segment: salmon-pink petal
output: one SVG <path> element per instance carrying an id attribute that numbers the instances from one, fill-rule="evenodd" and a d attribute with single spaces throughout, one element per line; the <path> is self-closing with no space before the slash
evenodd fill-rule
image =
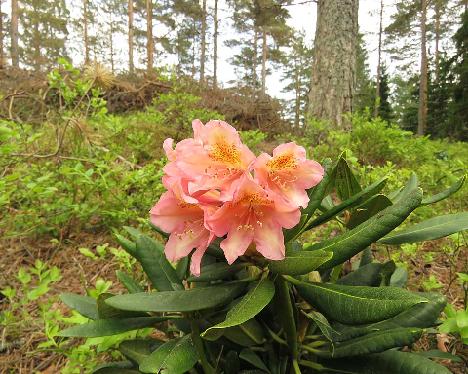
<path id="1" fill-rule="evenodd" d="M 176 153 L 173 148 L 173 146 L 174 140 L 171 138 L 167 138 L 163 143 L 163 148 L 169 161 L 174 161 L 176 157 Z"/>
<path id="2" fill-rule="evenodd" d="M 158 202 L 150 211 L 150 221 L 156 226 L 167 232 L 172 232 L 179 229 L 180 230 L 186 221 L 192 221 L 203 217 L 203 210 L 197 206 L 185 203 L 176 197 L 173 191 L 168 191 L 163 194 Z"/>
<path id="3" fill-rule="evenodd" d="M 297 172 L 298 181 L 297 186 L 307 189 L 314 187 L 316 185 L 323 179 L 324 171 L 323 167 L 317 162 L 313 160 L 305 160 L 301 165 Z"/>
<path id="4" fill-rule="evenodd" d="M 168 259 L 173 262 L 187 256 L 193 249 L 207 245 L 209 233 L 205 228 L 202 220 L 191 222 L 180 229 L 173 231 L 168 240 L 165 247 L 165 254 Z"/>
<path id="5" fill-rule="evenodd" d="M 299 161 L 305 161 L 306 159 L 306 151 L 302 146 L 298 146 L 295 142 L 288 142 L 290 143 L 285 143 L 278 146 L 273 150 L 273 158 L 282 155 L 287 154 L 291 154 Z"/>
<path id="6" fill-rule="evenodd" d="M 199 246 L 193 253 L 191 257 L 190 270 L 191 274 L 195 276 L 200 276 L 201 261 L 204 254 L 205 253 L 208 246 L 212 241 L 214 239 L 214 235 L 210 233 L 208 240 L 202 245 Z"/>
<path id="7" fill-rule="evenodd" d="M 221 242 L 220 246 L 223 251 L 225 256 L 228 263 L 231 264 L 240 256 L 244 254 L 247 249 L 252 241 L 254 237 L 254 231 L 249 227 L 242 227 L 238 226 L 229 231 L 226 239 Z"/>
<path id="8" fill-rule="evenodd" d="M 284 228 L 288 229 L 292 228 L 298 224 L 300 220 L 301 215 L 300 210 L 296 207 L 291 207 L 291 205 L 285 205 L 290 209 L 286 210 L 282 209 L 277 209 L 272 215 L 274 222 L 280 225 Z M 276 203 L 275 206 L 279 206 Z"/>
<path id="9" fill-rule="evenodd" d="M 285 251 L 284 238 L 281 226 L 271 221 L 267 221 L 262 223 L 261 227 L 257 228 L 255 231 L 254 241 L 256 245 L 256 250 L 260 253 L 266 258 L 272 260 L 280 260 L 284 259 L 285 255 Z"/>
<path id="10" fill-rule="evenodd" d="M 204 126 L 202 122 L 198 119 L 196 119 L 192 121 L 192 127 L 195 139 L 200 138 L 202 132 L 204 128 Z"/>

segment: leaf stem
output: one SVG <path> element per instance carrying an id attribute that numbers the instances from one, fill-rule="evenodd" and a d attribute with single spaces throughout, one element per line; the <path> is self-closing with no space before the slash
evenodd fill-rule
<path id="1" fill-rule="evenodd" d="M 215 372 L 214 368 L 210 364 L 206 356 L 202 340 L 200 336 L 200 330 L 197 321 L 191 317 L 190 322 L 192 334 L 192 340 L 198 353 L 199 357 L 203 370 L 205 374 L 214 374 Z"/>

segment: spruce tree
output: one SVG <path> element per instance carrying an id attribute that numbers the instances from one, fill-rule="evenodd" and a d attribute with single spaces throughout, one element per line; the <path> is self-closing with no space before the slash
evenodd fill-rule
<path id="1" fill-rule="evenodd" d="M 68 33 L 67 25 L 69 13 L 64 0 L 52 0 L 48 1 L 38 0 L 22 0 L 20 11 L 21 46 L 20 51 L 20 58 L 23 64 L 27 66 L 32 67 L 37 71 L 46 69 L 57 62 L 58 57 L 66 56 L 65 43 Z"/>
<path id="2" fill-rule="evenodd" d="M 288 114 L 294 119 L 294 127 L 297 129 L 304 125 L 307 109 L 311 70 L 310 71 L 309 63 L 312 58 L 312 53 L 313 49 L 306 44 L 304 40 L 304 33 L 296 32 L 291 41 L 289 51 L 285 57 L 284 71 L 282 78 L 289 82 L 283 89 L 283 93 L 291 93 L 295 96 L 287 103 L 287 108 Z"/>

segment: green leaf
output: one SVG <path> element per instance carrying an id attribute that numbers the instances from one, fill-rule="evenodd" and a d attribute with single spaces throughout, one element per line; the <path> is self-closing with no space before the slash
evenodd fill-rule
<path id="1" fill-rule="evenodd" d="M 381 287 L 349 286 L 333 284 L 317 283 L 308 283 L 295 280 L 290 280 L 295 286 L 303 298 L 311 305 L 315 307 L 324 314 L 327 318 L 343 323 L 354 324 L 361 324 L 379 321 L 393 317 L 414 305 L 421 303 L 428 303 L 427 299 L 403 289 L 392 287 Z"/>
<path id="2" fill-rule="evenodd" d="M 104 301 L 116 295 L 109 293 L 103 293 L 98 296 L 97 302 L 99 319 L 121 318 L 138 317 L 142 317 L 149 316 L 145 313 L 130 311 L 125 311 L 113 308 Z"/>
<path id="3" fill-rule="evenodd" d="M 383 210 L 364 223 L 345 233 L 332 239 L 326 240 L 317 244 L 304 246 L 304 250 L 324 250 L 333 252 L 333 258 L 320 266 L 317 270 L 326 270 L 343 263 L 388 233 L 403 222 L 414 209 L 419 206 L 422 196 L 422 190 L 416 189 L 404 200 Z"/>
<path id="4" fill-rule="evenodd" d="M 399 191 L 394 197 L 390 197 L 390 200 L 395 204 L 399 203 L 405 200 L 411 195 L 413 190 L 417 189 L 418 185 L 418 178 L 416 174 L 412 173 L 409 180 L 403 189 L 403 190 Z"/>
<path id="5" fill-rule="evenodd" d="M 460 178 L 457 182 L 447 189 L 443 191 L 432 196 L 430 196 L 422 200 L 422 205 L 427 205 L 435 203 L 445 199 L 460 190 L 464 183 L 466 178 L 466 174 L 461 178 Z"/>
<path id="6" fill-rule="evenodd" d="M 368 354 L 382 352 L 391 348 L 409 345 L 421 337 L 423 330 L 414 328 L 397 328 L 395 329 L 382 331 L 378 331 L 350 340 L 330 346 L 330 351 L 319 351 L 315 354 L 320 357 L 331 358 L 338 358 L 356 356 L 360 356 Z"/>
<path id="7" fill-rule="evenodd" d="M 118 270 L 117 269 L 116 274 L 116 275 L 118 279 L 130 293 L 135 293 L 142 292 L 145 290 L 139 285 L 140 284 L 136 281 L 129 275 L 125 272 Z"/>
<path id="8" fill-rule="evenodd" d="M 157 348 L 163 344 L 163 342 L 152 339 L 136 339 L 132 340 L 126 340 L 120 343 L 118 350 L 129 359 L 139 365 L 145 359 Z"/>
<path id="9" fill-rule="evenodd" d="M 408 277 L 408 273 L 406 269 L 402 267 L 397 267 L 392 275 L 390 279 L 390 286 L 399 287 L 405 287 L 407 283 Z"/>
<path id="10" fill-rule="evenodd" d="M 357 208 L 351 215 L 346 225 L 348 229 L 351 229 L 366 221 L 379 212 L 384 209 L 392 205 L 392 203 L 385 195 L 379 194 L 372 197 Z"/>
<path id="11" fill-rule="evenodd" d="M 325 362 L 325 367 L 334 369 L 329 373 L 364 374 L 448 374 L 452 373 L 447 368 L 432 361 L 420 355 L 412 353 L 402 352 L 395 350 L 389 350 L 385 352 L 358 357 L 352 357 L 344 359 L 336 359 Z"/>
<path id="12" fill-rule="evenodd" d="M 248 348 L 244 348 L 240 353 L 238 357 L 249 363 L 253 366 L 265 372 L 270 373 L 270 370 L 269 370 L 261 359 L 255 352 Z"/>
<path id="13" fill-rule="evenodd" d="M 182 374 L 186 372 L 194 366 L 198 359 L 197 353 L 189 334 L 181 338 L 170 340 L 159 347 L 154 351 L 147 358 L 143 360 L 139 367 L 140 371 L 144 373 L 179 374 Z"/>
<path id="14" fill-rule="evenodd" d="M 305 316 L 313 320 L 319 329 L 322 333 L 329 341 L 333 341 L 333 336 L 338 335 L 340 334 L 332 328 L 328 321 L 323 314 L 320 313 L 315 311 L 312 311 L 308 313 L 304 313 Z"/>
<path id="15" fill-rule="evenodd" d="M 227 278 L 237 272 L 241 270 L 248 265 L 244 263 L 230 265 L 224 262 L 218 262 L 202 267 L 200 277 L 190 276 L 186 281 L 195 282 L 201 282 L 222 280 Z"/>
<path id="16" fill-rule="evenodd" d="M 389 244 L 398 244 L 419 242 L 428 240 L 432 240 L 447 236 L 454 233 L 468 229 L 468 212 L 461 212 L 432 218 L 406 228 L 406 229 L 393 233 L 379 240 L 378 243 Z"/>
<path id="17" fill-rule="evenodd" d="M 224 321 L 216 325 L 209 328 L 200 335 L 207 340 L 211 340 L 213 331 L 216 334 L 215 330 L 222 329 L 239 325 L 254 317 L 270 302 L 274 295 L 275 291 L 274 285 L 268 278 L 264 278 L 255 284 L 242 298 L 242 299 L 229 310 Z"/>
<path id="18" fill-rule="evenodd" d="M 97 337 L 115 335 L 120 333 L 139 329 L 154 326 L 154 324 L 170 319 L 170 317 L 136 317 L 134 318 L 120 318 L 100 319 L 87 323 L 71 327 L 64 330 L 59 333 L 60 336 L 69 337 Z"/>
<path id="19" fill-rule="evenodd" d="M 452 354 L 448 352 L 444 352 L 437 349 L 433 349 L 435 350 L 424 351 L 412 352 L 415 354 L 421 355 L 421 356 L 429 358 L 434 358 L 448 360 L 455 362 L 463 362 L 463 359 L 460 357 Z"/>
<path id="20" fill-rule="evenodd" d="M 85 317 L 95 320 L 98 319 L 98 311 L 97 304 L 96 300 L 88 296 L 79 295 L 71 293 L 64 293 L 60 295 L 60 298 L 67 306 L 76 311 Z"/>
<path id="21" fill-rule="evenodd" d="M 392 318 L 388 319 L 364 326 L 349 326 L 338 324 L 333 326 L 340 334 L 334 339 L 337 341 L 342 341 L 369 333 L 369 332 L 383 330 L 405 327 L 427 328 L 433 326 L 439 317 L 446 304 L 446 299 L 441 295 L 433 293 L 423 293 L 420 295 L 428 299 L 428 303 L 420 303 L 415 305 Z"/>
<path id="22" fill-rule="evenodd" d="M 122 361 L 116 362 L 107 363 L 100 365 L 91 373 L 95 374 L 137 374 L 141 373 L 137 370 L 132 368 L 133 366 L 130 361 Z"/>
<path id="23" fill-rule="evenodd" d="M 160 312 L 186 312 L 200 310 L 209 308 L 224 304 L 228 302 L 240 294 L 245 287 L 245 283 L 237 282 L 236 283 L 226 284 L 202 288 L 197 288 L 181 291 L 167 291 L 148 293 L 139 293 L 115 296 L 106 300 L 109 305 L 117 309 L 133 311 Z"/>
<path id="24" fill-rule="evenodd" d="M 141 264 L 144 270 L 154 287 L 159 291 L 182 290 L 183 286 L 175 270 L 166 258 L 164 252 L 163 246 L 158 242 L 146 236 L 142 235 L 137 238 L 135 257 Z"/>
<path id="25" fill-rule="evenodd" d="M 265 341 L 264 331 L 262 326 L 253 318 L 240 325 L 233 327 L 225 329 L 222 331 L 220 331 L 225 338 L 232 341 L 241 346 L 248 347 L 261 344 Z"/>
<path id="26" fill-rule="evenodd" d="M 117 241 L 122 247 L 126 252 L 135 257 L 136 249 L 136 244 L 119 234 L 115 233 L 114 235 Z"/>
<path id="27" fill-rule="evenodd" d="M 305 230 L 308 230 L 326 222 L 333 218 L 345 210 L 361 204 L 366 201 L 371 197 L 378 193 L 384 187 L 386 182 L 386 178 L 384 178 L 374 183 L 365 189 L 353 195 L 346 200 L 334 207 L 324 213 L 311 222 L 307 224 Z"/>
<path id="28" fill-rule="evenodd" d="M 269 267 L 271 271 L 278 274 L 297 275 L 307 274 L 316 269 L 321 265 L 330 259 L 333 255 L 332 253 L 321 250 L 311 251 L 305 251 L 291 250 L 286 252 L 286 256 L 284 260 L 276 261 L 269 261 Z"/>
<path id="29" fill-rule="evenodd" d="M 339 284 L 354 286 L 379 286 L 383 279 L 384 272 L 389 265 L 393 264 L 393 266 L 390 270 L 394 271 L 395 267 L 393 262 L 384 264 L 378 263 L 371 263 L 363 266 L 354 271 L 339 279 L 336 283 Z"/>
<path id="30" fill-rule="evenodd" d="M 180 280 L 184 280 L 186 277 L 187 272 L 189 267 L 189 262 L 190 260 L 188 256 L 186 257 L 184 257 L 178 261 L 176 267 L 176 271 L 177 275 Z"/>
<path id="31" fill-rule="evenodd" d="M 335 185 L 338 195 L 341 200 L 347 200 L 352 196 L 360 192 L 361 188 L 356 178 L 352 172 L 345 158 L 341 156 L 337 164 L 336 169 Z"/>
<path id="32" fill-rule="evenodd" d="M 309 203 L 307 207 L 303 210 L 303 214 L 308 214 L 310 217 L 320 205 L 331 185 L 333 185 L 335 176 L 335 168 L 331 164 L 331 160 L 327 159 L 329 160 L 324 160 L 323 164 L 324 170 L 324 174 L 323 178 L 319 184 L 313 188 L 308 191 L 309 199 Z"/>

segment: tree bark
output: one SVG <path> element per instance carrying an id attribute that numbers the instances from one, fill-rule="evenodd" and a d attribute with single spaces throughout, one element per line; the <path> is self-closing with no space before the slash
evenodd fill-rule
<path id="1" fill-rule="evenodd" d="M 19 40 L 18 23 L 19 15 L 18 0 L 11 0 L 11 54 L 12 66 L 18 68 L 19 66 L 19 55 L 18 38 Z"/>
<path id="2" fill-rule="evenodd" d="M 308 113 L 311 117 L 330 121 L 335 128 L 350 129 L 350 123 L 342 118 L 344 113 L 352 112 L 353 93 L 355 86 L 355 70 L 358 33 L 358 0 L 318 0 L 318 11 L 317 26 L 315 36 L 314 59 L 312 65 L 312 74 Z"/>
<path id="3" fill-rule="evenodd" d="M 0 69 L 3 69 L 5 64 L 4 44 L 4 37 L 3 26 L 4 28 L 3 21 L 2 4 L 2 0 L 0 0 Z"/>
<path id="4" fill-rule="evenodd" d="M 204 83 L 205 81 L 205 67 L 206 45 L 206 11 L 207 6 L 206 4 L 206 0 L 203 0 L 202 5 L 202 13 L 201 34 L 201 43 L 200 64 L 200 83 Z"/>
<path id="5" fill-rule="evenodd" d="M 89 46 L 88 27 L 88 0 L 83 0 L 83 38 L 84 46 L 85 54 L 84 52 L 85 57 L 84 61 L 87 66 L 90 62 L 90 50 Z"/>
<path id="6" fill-rule="evenodd" d="M 217 86 L 217 61 L 218 55 L 217 57 L 218 43 L 218 0 L 214 0 L 214 32 L 213 39 L 214 37 L 213 58 L 213 87 L 216 88 Z"/>
<path id="7" fill-rule="evenodd" d="M 153 19 L 153 9 L 152 0 L 146 0 L 146 12 L 147 34 L 147 72 L 149 72 L 153 69 L 154 63 L 154 52 L 153 31 L 153 27 L 152 23 Z"/>
<path id="8" fill-rule="evenodd" d="M 129 70 L 130 74 L 134 74 L 134 25 L 133 27 L 134 19 L 134 7 L 133 0 L 128 0 L 128 48 L 129 66 Z"/>
<path id="9" fill-rule="evenodd" d="M 419 102 L 418 111 L 418 120 L 417 135 L 424 135 L 426 130 L 427 120 L 427 104 L 428 74 L 426 40 L 426 30 L 427 8 L 427 0 L 421 0 L 420 30 L 421 55 L 420 68 Z"/>
<path id="10" fill-rule="evenodd" d="M 439 73 L 440 56 L 440 49 L 439 47 L 440 43 L 441 31 L 440 27 L 441 15 L 441 5 L 439 0 L 435 0 L 435 31 L 434 29 L 435 36 L 435 50 L 434 54 L 435 70 L 435 78 L 436 84 L 439 80 L 440 71 Z"/>
<path id="11" fill-rule="evenodd" d="M 383 21 L 383 0 L 381 0 L 380 3 L 379 25 L 378 46 L 378 59 L 376 77 L 375 101 L 374 106 L 374 112 L 373 114 L 376 118 L 379 114 L 379 108 L 381 99 L 380 96 L 380 91 L 381 69 L 381 57 L 382 43 Z"/>
<path id="12" fill-rule="evenodd" d="M 257 90 L 258 79 L 257 76 L 257 69 L 258 61 L 257 63 L 258 49 L 258 35 L 259 33 L 258 26 L 255 26 L 254 29 L 253 51 L 252 72 L 253 85 L 255 90 Z"/>
<path id="13" fill-rule="evenodd" d="M 266 70 L 267 50 L 267 36 L 266 31 L 264 27 L 262 27 L 262 56 L 261 77 L 261 91 L 263 95 L 266 93 Z"/>
<path id="14" fill-rule="evenodd" d="M 110 57 L 111 71 L 113 75 L 115 71 L 114 51 L 113 35 L 114 33 L 114 22 L 112 18 L 111 18 L 109 28 L 110 28 L 109 39 Z"/>

